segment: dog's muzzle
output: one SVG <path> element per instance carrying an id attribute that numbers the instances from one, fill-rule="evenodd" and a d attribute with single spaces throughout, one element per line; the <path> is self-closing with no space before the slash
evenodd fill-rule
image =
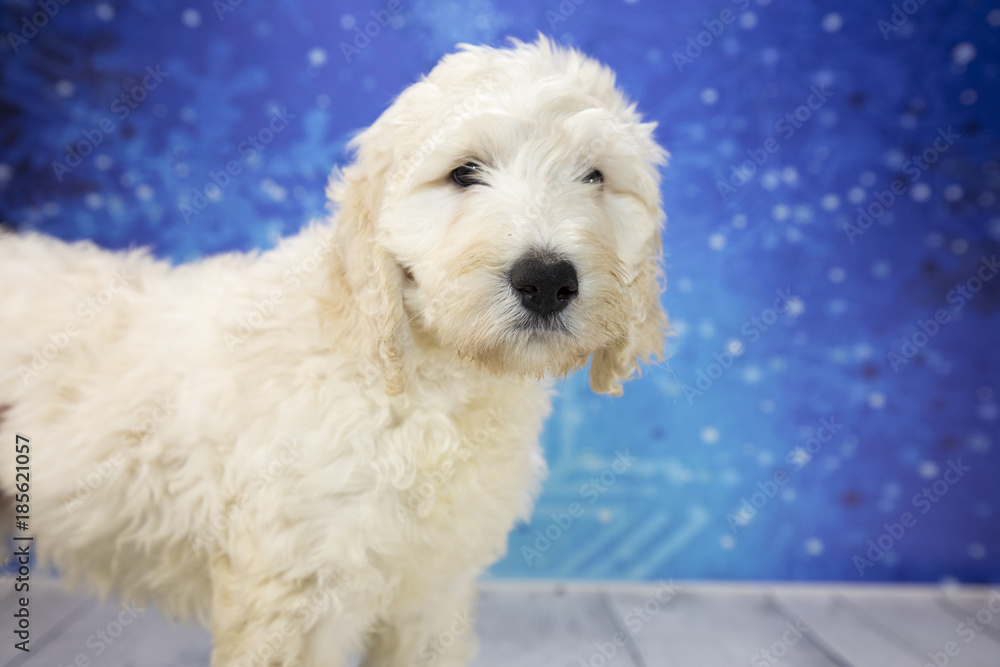
<path id="1" fill-rule="evenodd" d="M 530 255 L 521 258 L 513 265 L 510 276 L 511 285 L 520 297 L 521 305 L 526 309 L 542 317 L 547 317 L 565 309 L 578 294 L 578 283 L 576 269 L 572 263 L 564 259 L 551 259 L 536 255 Z"/>

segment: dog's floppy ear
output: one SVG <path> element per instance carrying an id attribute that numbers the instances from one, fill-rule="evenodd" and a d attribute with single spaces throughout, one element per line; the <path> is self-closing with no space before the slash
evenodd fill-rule
<path id="1" fill-rule="evenodd" d="M 667 333 L 667 317 L 660 300 L 661 289 L 660 284 L 663 274 L 660 263 L 662 249 L 658 231 L 648 242 L 644 250 L 644 257 L 635 269 L 633 281 L 627 288 L 630 302 L 631 316 L 627 336 L 615 341 L 609 346 L 595 352 L 591 358 L 590 383 L 593 391 L 619 396 L 623 393 L 622 383 L 640 372 L 638 360 L 647 362 L 663 358 L 664 337 Z"/>
<path id="2" fill-rule="evenodd" d="M 659 168 L 666 165 L 669 155 L 653 138 L 656 123 L 638 123 L 633 126 L 632 143 L 646 167 L 636 173 L 632 183 L 634 193 L 643 204 L 642 216 L 647 220 L 648 237 L 635 264 L 631 269 L 631 281 L 625 288 L 630 314 L 625 336 L 616 340 L 610 345 L 593 353 L 591 361 L 590 382 L 593 391 L 618 396 L 623 393 L 622 383 L 640 372 L 639 361 L 648 362 L 663 358 L 664 338 L 669 334 L 666 314 L 660 300 L 663 279 L 661 231 L 665 217 L 663 213 L 660 191 Z"/>
<path id="3" fill-rule="evenodd" d="M 402 392 L 404 384 L 403 351 L 409 338 L 402 299 L 402 271 L 394 259 L 379 242 L 377 222 L 383 199 L 387 173 L 392 164 L 393 154 L 392 146 L 385 142 L 379 143 L 379 136 L 369 129 L 356 137 L 350 145 L 358 151 L 356 161 L 341 172 L 334 171 L 327 189 L 328 198 L 339 205 L 334 237 L 336 261 L 331 270 L 335 289 L 346 291 L 349 295 L 338 295 L 342 299 L 349 300 L 363 327 L 367 325 L 368 331 L 361 334 L 362 353 L 384 376 L 387 394 L 396 395 Z"/>

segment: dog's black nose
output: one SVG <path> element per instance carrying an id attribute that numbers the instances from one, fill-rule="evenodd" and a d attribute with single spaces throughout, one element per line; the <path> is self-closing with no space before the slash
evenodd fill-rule
<path id="1" fill-rule="evenodd" d="M 550 260 L 535 256 L 528 256 L 517 261 L 512 268 L 510 280 L 512 286 L 521 295 L 521 303 L 525 308 L 541 315 L 546 316 L 564 309 L 577 294 L 578 288 L 577 274 L 573 264 L 565 260 Z"/>

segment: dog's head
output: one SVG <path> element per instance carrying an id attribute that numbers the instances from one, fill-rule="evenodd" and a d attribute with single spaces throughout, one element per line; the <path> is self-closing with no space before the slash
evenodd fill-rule
<path id="1" fill-rule="evenodd" d="M 407 89 L 371 127 L 355 138 L 356 161 L 331 180 L 330 195 L 341 209 L 336 232 L 342 276 L 372 328 L 373 354 L 386 376 L 390 394 L 403 389 L 406 350 L 417 332 L 496 374 L 563 375 L 591 360 L 590 383 L 595 392 L 621 394 L 621 382 L 637 371 L 637 361 L 661 355 L 667 321 L 660 302 L 661 212 L 658 168 L 668 156 L 651 137 L 656 124 L 642 123 L 634 108 L 616 88 L 612 72 L 593 60 L 541 38 L 534 44 L 515 43 L 511 50 L 469 46 L 443 59 L 426 78 Z"/>

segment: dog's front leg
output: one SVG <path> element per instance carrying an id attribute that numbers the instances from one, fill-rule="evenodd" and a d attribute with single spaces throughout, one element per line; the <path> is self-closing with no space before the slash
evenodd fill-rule
<path id="1" fill-rule="evenodd" d="M 436 667 L 463 667 L 471 661 L 479 647 L 474 625 L 477 615 L 476 582 L 472 580 L 456 585 L 448 584 L 453 589 L 448 593 L 437 590 L 417 608 L 395 609 L 371 635 L 367 655 L 361 667 L 420 667 L 432 665 Z"/>
<path id="2" fill-rule="evenodd" d="M 211 625 L 214 641 L 211 667 L 343 667 L 350 651 L 358 649 L 371 619 L 361 614 L 345 614 L 346 578 L 328 571 L 306 579 L 291 580 L 275 574 L 265 575 L 234 566 L 229 558 L 219 555 L 212 564 L 212 598 Z"/>

